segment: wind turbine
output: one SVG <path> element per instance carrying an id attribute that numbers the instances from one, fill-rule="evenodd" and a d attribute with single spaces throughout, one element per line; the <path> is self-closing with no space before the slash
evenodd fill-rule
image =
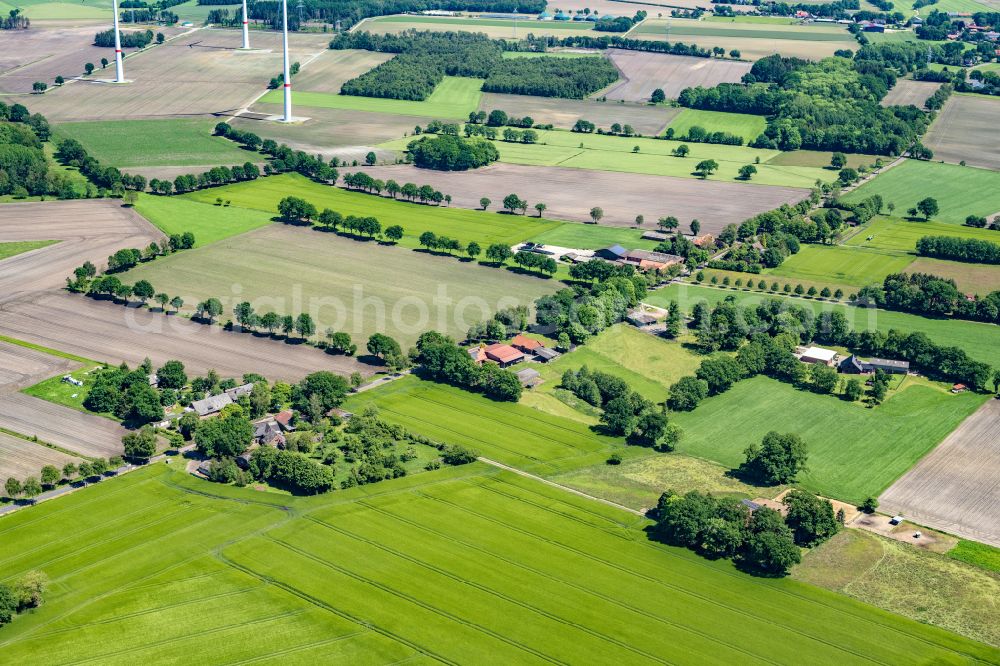
<path id="1" fill-rule="evenodd" d="M 114 36 L 115 52 L 116 74 L 115 83 L 125 83 L 123 62 L 121 45 L 120 40 L 118 4 L 117 0 L 113 0 L 114 22 Z"/>
<path id="2" fill-rule="evenodd" d="M 283 22 L 283 80 L 284 102 L 284 115 L 281 122 L 292 122 L 291 97 L 291 86 L 289 65 L 288 34 L 287 0 L 282 0 Z"/>
<path id="3" fill-rule="evenodd" d="M 243 0 L 242 5 L 242 49 L 250 49 L 248 25 L 247 0 Z"/>

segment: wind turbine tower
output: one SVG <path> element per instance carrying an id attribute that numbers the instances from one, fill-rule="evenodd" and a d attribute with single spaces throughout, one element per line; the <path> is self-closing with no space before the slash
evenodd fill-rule
<path id="1" fill-rule="evenodd" d="M 287 8 L 288 0 L 282 0 L 283 20 L 283 80 L 284 102 L 284 115 L 281 122 L 292 122 L 291 97 L 291 86 L 289 62 L 288 41 L 288 23 Z"/>
<path id="2" fill-rule="evenodd" d="M 248 23 L 248 15 L 247 0 L 243 0 L 242 5 L 242 49 L 250 49 Z"/>
<path id="3" fill-rule="evenodd" d="M 116 71 L 115 83 L 125 83 L 119 25 L 119 13 L 117 0 L 113 0 L 114 24 L 113 22 L 114 30 L 115 55 Z"/>

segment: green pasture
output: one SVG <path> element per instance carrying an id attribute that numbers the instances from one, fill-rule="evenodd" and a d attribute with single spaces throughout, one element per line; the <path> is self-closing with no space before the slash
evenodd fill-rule
<path id="1" fill-rule="evenodd" d="M 620 440 L 596 434 L 585 425 L 514 403 L 496 402 L 477 394 L 411 376 L 375 390 L 350 396 L 344 406 L 350 411 L 357 411 L 370 404 L 377 406 L 383 418 L 399 423 L 436 441 L 463 445 L 479 452 L 482 456 L 537 473 L 553 473 L 604 461 L 612 451 L 626 452 Z"/>
<path id="2" fill-rule="evenodd" d="M 1000 548 L 977 542 L 962 540 L 951 550 L 946 554 L 951 558 L 969 563 L 986 570 L 1000 573 Z"/>
<path id="3" fill-rule="evenodd" d="M 974 0 L 940 0 L 932 6 L 928 6 L 921 10 L 921 14 L 926 17 L 927 13 L 933 9 L 943 12 L 964 13 L 993 12 L 997 12 L 997 7 L 994 3 L 992 7 L 988 4 Z"/>
<path id="4" fill-rule="evenodd" d="M 8 4 L 21 9 L 24 15 L 33 20 L 67 20 L 98 19 L 107 18 L 111 11 L 111 3 L 106 0 L 98 0 L 89 3 L 85 0 L 65 0 L 57 2 L 53 2 L 34 0 L 17 0 Z"/>
<path id="5" fill-rule="evenodd" d="M 722 16 L 710 15 L 702 17 L 703 21 L 714 23 L 764 24 L 773 25 L 794 25 L 799 22 L 798 19 L 786 17 L 773 16 L 752 16 L 741 14 L 734 16 Z"/>
<path id="6" fill-rule="evenodd" d="M 871 329 L 885 330 L 894 329 L 907 332 L 921 331 L 937 344 L 959 347 L 978 360 L 1000 368 L 1000 327 L 992 324 L 955 319 L 932 319 L 908 313 L 861 307 L 815 299 L 778 296 L 762 292 L 715 288 L 690 284 L 672 284 L 648 295 L 643 301 L 665 308 L 671 300 L 677 300 L 683 311 L 689 312 L 696 302 L 706 302 L 712 306 L 732 294 L 741 305 L 753 305 L 770 298 L 777 298 L 794 305 L 812 309 L 817 314 L 825 310 L 838 310 L 843 312 L 853 327 L 860 330 Z"/>
<path id="7" fill-rule="evenodd" d="M 690 151 L 686 158 L 674 157 L 670 153 L 684 142 L 656 139 L 577 133 L 560 130 L 538 131 L 539 139 L 537 144 L 512 143 L 501 141 L 495 142 L 502 162 L 538 166 L 554 166 L 607 171 L 696 178 L 695 167 L 701 160 L 714 159 L 720 167 L 707 180 L 736 181 L 740 167 L 761 160 L 751 182 L 757 184 L 808 188 L 813 187 L 817 179 L 829 181 L 835 179 L 835 172 L 815 167 L 791 166 L 776 166 L 766 162 L 781 153 L 775 150 L 712 144 L 686 143 Z M 406 137 L 382 144 L 385 149 L 404 150 L 411 139 Z"/>
<path id="8" fill-rule="evenodd" d="M 470 112 L 477 110 L 481 97 L 482 79 L 454 77 L 445 77 L 425 101 L 416 101 L 311 92 L 293 90 L 293 103 L 302 107 L 312 107 L 383 113 L 457 120 L 466 120 Z M 282 91 L 274 90 L 264 95 L 259 101 L 263 103 L 282 104 Z"/>
<path id="9" fill-rule="evenodd" d="M 93 382 L 93 371 L 102 366 L 92 362 L 84 367 L 68 373 L 77 380 L 84 382 L 84 386 L 80 387 L 63 381 L 62 374 L 49 378 L 22 390 L 23 393 L 57 404 L 88 413 L 94 413 L 84 408 L 83 402 Z M 116 420 L 112 414 L 101 414 Z"/>
<path id="10" fill-rule="evenodd" d="M 585 224 L 563 224 L 531 238 L 533 242 L 562 247 L 594 250 L 608 247 L 615 244 L 619 244 L 628 249 L 654 249 L 660 241 L 645 240 L 641 238 L 643 231 L 624 227 L 614 227 Z"/>
<path id="11" fill-rule="evenodd" d="M 397 224 L 403 226 L 405 234 L 400 244 L 407 247 L 419 247 L 418 237 L 425 231 L 458 239 L 464 243 L 476 240 L 484 249 L 491 243 L 515 244 L 566 224 L 535 217 L 415 204 L 346 190 L 317 183 L 297 174 L 284 174 L 251 181 L 198 191 L 181 196 L 185 200 L 212 204 L 219 198 L 230 201 L 233 207 L 263 211 L 277 217 L 277 205 L 282 198 L 290 195 L 299 196 L 312 203 L 320 210 L 330 208 L 345 215 L 372 216 L 378 218 L 384 228 Z"/>
<path id="12" fill-rule="evenodd" d="M 179 21 L 190 21 L 196 24 L 202 23 L 207 20 L 208 15 L 211 10 L 219 7 L 210 5 L 202 5 L 198 4 L 197 0 L 187 0 L 189 1 L 171 7 L 170 11 L 178 15 Z"/>
<path id="13" fill-rule="evenodd" d="M 672 39 L 678 37 L 716 37 L 749 38 L 765 40 L 801 40 L 821 42 L 826 41 L 843 41 L 851 37 L 844 27 L 836 25 L 782 25 L 773 23 L 747 22 L 732 23 L 680 20 L 657 19 L 643 22 L 629 33 L 630 37 L 641 38 L 647 35 L 668 33 Z"/>
<path id="14" fill-rule="evenodd" d="M 865 248 L 915 255 L 916 244 L 923 236 L 944 236 L 1000 242 L 1000 232 L 993 230 L 953 224 L 932 220 L 928 222 L 897 217 L 879 216 L 844 242 L 846 246 Z M 905 213 L 897 204 L 896 214 Z"/>
<path id="15" fill-rule="evenodd" d="M 996 660 L 1000 655 L 987 646 L 790 579 L 759 579 L 736 572 L 728 561 L 708 561 L 688 551 L 649 543 L 642 518 L 479 463 L 306 498 L 217 485 L 188 475 L 175 463 L 154 465 L 3 519 L 0 558 L 5 582 L 31 570 L 42 570 L 52 582 L 43 607 L 18 618 L 0 634 L 0 649 L 11 663 L 30 663 L 42 652 L 51 663 L 278 662 L 283 664 L 495 661 L 505 663 L 658 662 L 665 654 L 679 666 L 721 660 L 736 663 L 800 663 L 803 653 L 814 663 Z"/>
<path id="16" fill-rule="evenodd" d="M 897 391 L 883 404 L 873 409 L 829 395 L 818 395 L 763 376 L 740 381 L 726 393 L 706 399 L 694 411 L 674 414 L 673 420 L 685 430 L 678 451 L 713 460 L 735 469 L 743 460 L 746 447 L 761 440 L 768 431 L 791 432 L 801 436 L 808 450 L 807 470 L 798 475 L 797 484 L 821 495 L 858 503 L 868 496 L 876 496 L 910 468 L 989 397 L 970 393 L 955 395 L 940 387 L 926 383 L 914 383 Z"/>
<path id="17" fill-rule="evenodd" d="M 26 241 L 0 242 L 0 261 L 27 252 L 45 247 L 58 242 L 53 240 L 44 240 L 40 241 Z"/>
<path id="18" fill-rule="evenodd" d="M 469 16 L 453 18 L 445 17 L 411 15 L 407 14 L 378 17 L 367 22 L 366 27 L 371 28 L 380 24 L 429 24 L 449 26 L 455 26 L 455 30 L 467 29 L 474 30 L 477 26 L 488 27 L 512 27 L 525 28 L 525 34 L 530 33 L 533 26 L 538 26 L 547 29 L 577 31 L 588 31 L 592 29 L 592 22 L 565 22 L 547 21 L 543 23 L 537 22 L 534 15 L 527 14 L 524 18 L 517 21 L 508 19 L 486 18 L 480 18 Z"/>
<path id="19" fill-rule="evenodd" d="M 897 215 L 905 215 L 907 210 L 926 197 L 934 197 L 939 205 L 940 213 L 932 220 L 954 224 L 962 224 L 968 215 L 991 216 L 1000 210 L 1000 172 L 929 161 L 907 160 L 902 164 L 885 171 L 842 198 L 845 202 L 854 203 L 874 194 L 881 195 L 886 205 L 893 202 Z"/>
<path id="20" fill-rule="evenodd" d="M 262 159 L 256 152 L 246 151 L 233 142 L 212 134 L 215 122 L 211 120 L 177 119 L 158 120 L 126 120 L 60 123 L 55 131 L 58 138 L 72 138 L 78 140 L 90 154 L 106 165 L 121 168 L 161 166 L 210 166 L 242 164 L 248 161 L 258 162 Z"/>
<path id="21" fill-rule="evenodd" d="M 803 244 L 797 254 L 789 256 L 780 266 L 765 271 L 763 278 L 777 277 L 789 280 L 803 279 L 819 284 L 833 287 L 845 285 L 855 287 L 859 287 L 882 282 L 886 275 L 902 272 L 912 262 L 913 257 L 892 252 L 864 249 L 854 246 L 834 246 L 810 244 Z"/>
<path id="22" fill-rule="evenodd" d="M 673 129 L 678 137 L 686 135 L 692 126 L 699 126 L 710 132 L 721 131 L 744 137 L 745 143 L 749 143 L 765 131 L 767 122 L 765 117 L 756 115 L 691 109 L 685 109 L 671 121 L 668 127 Z"/>
<path id="23" fill-rule="evenodd" d="M 797 150 L 779 153 L 768 160 L 767 164 L 774 166 L 804 166 L 828 169 L 834 173 L 839 170 L 829 169 L 832 156 L 832 152 L 805 150 Z M 879 157 L 870 155 L 846 153 L 845 157 L 849 166 L 856 169 L 861 166 L 871 166 Z"/>
<path id="24" fill-rule="evenodd" d="M 274 214 L 262 211 L 215 204 L 215 197 L 206 197 L 205 203 L 174 196 L 168 197 L 141 193 L 135 206 L 136 211 L 151 222 L 167 235 L 191 231 L 195 236 L 196 248 L 270 224 Z M 215 188 L 209 192 L 217 192 L 220 188 Z"/>

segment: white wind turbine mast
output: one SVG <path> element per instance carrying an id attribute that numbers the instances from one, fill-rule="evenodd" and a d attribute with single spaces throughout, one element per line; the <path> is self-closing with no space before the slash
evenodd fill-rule
<path id="1" fill-rule="evenodd" d="M 115 83 L 125 83 L 122 52 L 120 38 L 118 4 L 117 0 L 113 0 L 114 24 L 114 36 L 115 52 L 116 74 Z"/>
<path id="2" fill-rule="evenodd" d="M 242 49 L 250 49 L 248 23 L 248 15 L 247 0 L 243 0 L 242 5 Z"/>
<path id="3" fill-rule="evenodd" d="M 292 122 L 291 97 L 291 85 L 289 64 L 288 35 L 287 0 L 282 0 L 283 22 L 283 80 L 284 102 L 284 114 L 281 122 Z"/>

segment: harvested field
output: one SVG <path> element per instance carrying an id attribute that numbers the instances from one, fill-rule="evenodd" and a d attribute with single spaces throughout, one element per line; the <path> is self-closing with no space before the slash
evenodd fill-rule
<path id="1" fill-rule="evenodd" d="M 881 106 L 906 105 L 913 105 L 920 109 L 924 109 L 924 103 L 942 84 L 934 82 L 918 81 L 907 79 L 899 79 L 890 91 L 881 101 Z"/>
<path id="2" fill-rule="evenodd" d="M 0 393 L 9 393 L 32 385 L 41 380 L 64 373 L 79 367 L 78 363 L 72 360 L 51 355 L 35 350 L 6 342 L 0 342 Z"/>
<path id="3" fill-rule="evenodd" d="M 394 54 L 360 50 L 332 50 L 328 50 L 311 62 L 294 79 L 294 89 L 302 91 L 339 94 L 343 83 L 361 75 L 392 58 Z"/>
<path id="4" fill-rule="evenodd" d="M 684 88 L 698 86 L 711 87 L 724 82 L 738 83 L 745 73 L 750 71 L 752 63 L 612 49 L 607 52 L 611 60 L 621 72 L 623 80 L 598 96 L 605 96 L 610 100 L 623 100 L 637 102 L 648 101 L 653 90 L 657 88 L 663 89 L 667 99 L 675 99 Z"/>
<path id="5" fill-rule="evenodd" d="M 924 143 L 933 150 L 935 159 L 957 163 L 964 160 L 968 164 L 1000 171 L 1000 134 L 997 130 L 997 120 L 1000 116 L 1000 99 L 974 95 L 954 94 L 948 101 L 937 117 L 924 139 Z M 999 205 L 994 211 L 1000 212 Z"/>
<path id="6" fill-rule="evenodd" d="M 255 32 L 255 52 L 238 52 L 241 37 L 238 31 L 220 30 L 200 30 L 160 46 L 152 47 L 126 60 L 126 75 L 133 83 L 114 86 L 90 80 L 82 80 L 33 99 L 32 110 L 44 114 L 50 121 L 99 120 L 191 116 L 233 113 L 243 108 L 265 91 L 267 81 L 281 70 L 280 33 Z M 291 58 L 303 63 L 304 70 L 311 55 L 325 51 L 330 37 L 324 35 L 295 33 L 290 36 Z M 97 71 L 92 79 L 108 78 L 109 72 Z"/>
<path id="7" fill-rule="evenodd" d="M 60 469 L 68 462 L 79 463 L 81 459 L 61 452 L 37 443 L 0 432 L 0 478 L 6 479 L 12 477 L 22 480 L 29 476 L 37 476 L 41 468 L 46 465 L 52 465 Z"/>
<path id="8" fill-rule="evenodd" d="M 463 31 L 483 33 L 494 39 L 506 39 L 523 38 L 530 33 L 536 36 L 555 36 L 559 37 L 592 32 L 593 22 L 558 22 L 552 21 L 540 22 L 527 14 L 523 20 L 480 18 L 472 16 L 450 17 L 410 15 L 392 15 L 367 19 L 352 29 L 356 31 L 365 31 L 375 34 L 394 34 L 413 29 L 421 31 Z M 619 9 L 617 14 L 623 13 Z"/>
<path id="9" fill-rule="evenodd" d="M 314 347 L 284 344 L 250 335 L 226 332 L 219 326 L 205 326 L 186 319 L 94 300 L 83 296 L 52 292 L 33 296 L 4 306 L 4 316 L 0 323 L 1 334 L 90 358 L 116 363 L 123 361 L 135 366 L 148 356 L 156 367 L 171 359 L 182 359 L 191 374 L 202 374 L 213 368 L 224 377 L 239 377 L 246 372 L 258 372 L 273 381 L 297 381 L 309 373 L 323 369 L 346 375 L 355 371 L 371 375 L 375 368 L 348 357 L 329 355 Z"/>
<path id="10" fill-rule="evenodd" d="M 365 172 L 381 179 L 393 178 L 399 182 L 426 183 L 453 194 L 453 205 L 479 209 L 479 199 L 484 195 L 497 204 L 512 191 L 531 202 L 542 201 L 547 205 L 545 217 L 576 221 L 589 221 L 589 211 L 594 206 L 601 206 L 605 212 L 601 225 L 631 226 L 637 214 L 643 214 L 650 225 L 661 216 L 673 215 L 684 221 L 698 217 L 705 233 L 718 233 L 726 224 L 737 223 L 751 216 L 803 198 L 806 193 L 800 189 L 748 185 L 739 183 L 701 182 L 675 177 L 628 174 L 558 167 L 541 167 L 499 163 L 476 170 L 456 173 L 432 171 L 404 165 L 369 168 Z"/>
<path id="11" fill-rule="evenodd" d="M 910 263 L 905 272 L 910 273 L 927 273 L 954 280 L 960 290 L 966 293 L 984 295 L 1000 289 L 1000 266 L 957 262 L 920 257 Z"/>
<path id="12" fill-rule="evenodd" d="M 235 128 L 253 132 L 262 137 L 288 144 L 292 149 L 305 151 L 311 154 L 322 154 L 326 160 L 335 155 L 344 156 L 345 149 L 352 149 L 362 156 L 378 144 L 412 133 L 415 125 L 426 126 L 433 117 L 370 112 L 328 108 L 308 107 L 308 120 L 302 123 L 278 123 L 244 117 L 235 118 L 230 122 Z M 276 106 L 271 104 L 255 104 L 251 110 L 266 113 L 272 112 Z"/>
<path id="13" fill-rule="evenodd" d="M 557 7 L 568 13 L 572 11 L 581 11 L 588 8 L 601 15 L 609 14 L 615 16 L 631 16 L 640 10 L 645 11 L 650 15 L 669 14 L 670 10 L 678 8 L 699 9 L 705 9 L 706 5 L 702 0 L 644 0 L 640 3 L 628 2 L 624 0 L 564 0 L 555 5 L 549 7 Z M 756 10 L 753 5 L 732 4 L 731 9 L 735 12 L 748 12 Z"/>
<path id="14" fill-rule="evenodd" d="M 529 115 L 536 123 L 551 124 L 558 128 L 570 129 L 578 119 L 584 118 L 603 128 L 608 128 L 612 123 L 629 124 L 639 133 L 645 135 L 655 135 L 661 133 L 666 126 L 681 110 L 675 108 L 605 103 L 588 100 L 574 100 L 491 93 L 484 93 L 478 108 L 488 112 L 497 108 L 517 116 Z"/>
<path id="15" fill-rule="evenodd" d="M 909 520 L 970 539 L 1000 546 L 1000 486 L 997 481 L 1000 476 L 1000 400 L 990 400 L 970 416 L 937 447 L 880 496 L 880 511 L 905 515 Z"/>
<path id="16" fill-rule="evenodd" d="M 110 419 L 81 412 L 37 398 L 20 393 L 10 393 L 0 396 L 0 428 L 17 432 L 28 437 L 36 436 L 41 440 L 78 453 L 86 457 L 109 457 L 123 453 L 121 439 L 127 432 L 121 425 Z"/>
<path id="17" fill-rule="evenodd" d="M 505 271 L 407 249 L 342 238 L 334 234 L 276 224 L 201 248 L 137 267 L 127 274 L 128 280 L 144 278 L 169 293 L 182 295 L 190 311 L 196 302 L 210 296 L 220 297 L 227 312 L 237 301 L 248 300 L 258 312 L 272 310 L 281 314 L 311 313 L 320 332 L 330 328 L 349 333 L 360 346 L 372 333 L 382 332 L 397 338 L 405 350 L 423 331 L 433 328 L 461 338 L 472 324 L 505 305 L 526 304 L 558 287 L 554 281 Z M 217 337 L 249 339 L 253 336 L 231 334 Z M 335 363 L 342 357 L 328 356 Z"/>

